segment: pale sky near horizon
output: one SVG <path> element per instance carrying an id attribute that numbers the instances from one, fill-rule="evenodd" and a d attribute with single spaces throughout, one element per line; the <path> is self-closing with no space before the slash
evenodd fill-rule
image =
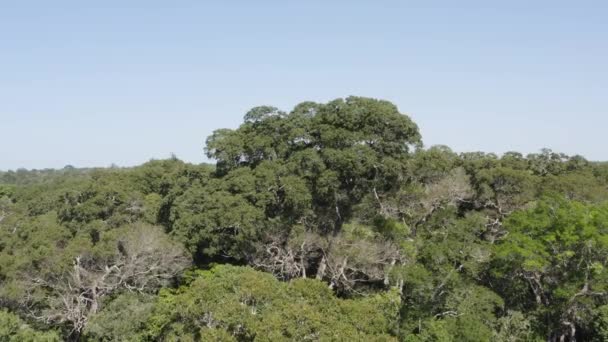
<path id="1" fill-rule="evenodd" d="M 78 167 L 139 164 L 153 158 L 165 158 L 174 153 L 181 159 L 196 163 L 204 161 L 204 139 L 216 128 L 237 128 L 249 107 L 268 104 L 288 111 L 297 103 L 309 100 L 323 102 L 352 94 L 390 100 L 419 125 L 425 145 L 445 144 L 456 151 L 535 152 L 544 147 L 569 154 L 580 154 L 592 160 L 608 160 L 606 132 L 608 128 L 608 2 L 604 1 L 155 1 L 28 1 L 0 0 L 0 170 L 24 168 L 59 168 L 69 164 Z"/>

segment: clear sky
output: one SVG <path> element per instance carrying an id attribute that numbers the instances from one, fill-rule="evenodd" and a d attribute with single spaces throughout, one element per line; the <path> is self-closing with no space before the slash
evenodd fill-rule
<path id="1" fill-rule="evenodd" d="M 608 160 L 608 1 L 328 1 L 161 1 L 147 0 L 61 1 L 0 0 L 0 169 L 62 167 L 68 163 L 77 167 L 118 165 L 128 166 L 175 153 L 179 158 L 196 163 L 204 161 L 204 139 L 216 128 L 236 128 L 249 107 L 266 104 L 288 110 L 304 100 L 324 101 L 353 94 L 390 100 L 419 124 L 426 146 L 445 143 L 457 151 L 534 152 L 545 146 L 569 154 L 581 154 L 592 160 Z"/>

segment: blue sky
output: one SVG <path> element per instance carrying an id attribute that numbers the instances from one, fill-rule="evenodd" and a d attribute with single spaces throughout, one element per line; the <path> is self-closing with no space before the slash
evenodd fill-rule
<path id="1" fill-rule="evenodd" d="M 84 166 L 133 165 L 175 153 L 179 158 L 196 163 L 204 161 L 204 140 L 215 128 L 237 128 L 245 112 L 253 106 L 268 104 L 287 110 L 304 100 L 325 101 L 354 94 L 390 100 L 419 124 L 426 145 L 445 144 L 457 151 L 534 152 L 545 146 L 569 154 L 581 154 L 592 160 L 608 160 L 608 19 L 608 1 L 205 1 L 0 1 L 0 169 L 62 167 L 66 165 Z"/>

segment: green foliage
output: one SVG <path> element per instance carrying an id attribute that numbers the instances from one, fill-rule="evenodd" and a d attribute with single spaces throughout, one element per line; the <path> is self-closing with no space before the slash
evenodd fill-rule
<path id="1" fill-rule="evenodd" d="M 145 295 L 123 294 L 112 300 L 104 306 L 103 310 L 91 317 L 84 333 L 87 339 L 97 341 L 136 341 L 140 340 L 139 332 L 141 332 L 150 316 L 153 306 L 153 298 Z"/>
<path id="2" fill-rule="evenodd" d="M 351 339 L 392 340 L 391 336 L 397 324 L 400 299 L 397 293 L 393 291 L 357 300 L 344 300 L 336 298 L 324 283 L 309 279 L 301 279 L 288 283 L 281 283 L 271 276 L 248 268 L 228 266 L 219 266 L 203 273 L 188 286 L 181 288 L 175 292 L 164 291 L 148 323 L 147 334 L 148 338 L 154 340 L 180 337 L 187 340 L 198 340 L 203 336 L 217 336 L 229 341 L 229 335 L 239 341 L 254 340 L 268 341 L 283 340 L 304 340 Z"/>
<path id="3" fill-rule="evenodd" d="M 593 341 L 604 341 L 608 340 L 608 305 L 603 305 L 596 309 L 593 321 L 594 337 Z"/>
<path id="4" fill-rule="evenodd" d="M 53 331 L 38 331 L 33 329 L 19 318 L 19 317 L 4 310 L 0 310 L 0 341 L 7 342 L 57 342 L 61 341 L 59 334 Z"/>
<path id="5" fill-rule="evenodd" d="M 538 203 L 534 208 L 511 215 L 506 223 L 510 233 L 504 241 L 496 246 L 495 274 L 508 284 L 513 278 L 516 285 L 520 278 L 530 284 L 528 306 L 536 306 L 537 315 L 553 317 L 553 322 L 547 322 L 546 330 L 561 332 L 567 322 L 574 322 L 581 329 L 589 329 L 587 321 L 597 303 L 606 303 L 603 293 L 607 290 L 608 276 L 604 270 L 608 256 L 608 204 L 589 205 L 560 198 L 548 198 Z M 521 289 L 521 285 L 511 286 L 511 290 Z M 504 290 L 509 296 L 509 285 Z"/>

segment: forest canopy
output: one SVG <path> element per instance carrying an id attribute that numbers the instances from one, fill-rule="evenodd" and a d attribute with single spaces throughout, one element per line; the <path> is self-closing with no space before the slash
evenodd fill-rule
<path id="1" fill-rule="evenodd" d="M 46 170 L 23 170 L 0 172 L 0 341 L 327 341 L 608 341 L 608 164 L 546 150 L 526 155 L 514 151 L 500 155 L 480 152 L 456 153 L 446 146 L 425 147 L 417 125 L 391 102 L 351 96 L 326 103 L 302 102 L 288 112 L 267 105 L 249 110 L 237 129 L 217 129 L 207 140 L 203 151 L 215 164 L 190 164 L 175 158 L 150 161 L 138 167 Z"/>

